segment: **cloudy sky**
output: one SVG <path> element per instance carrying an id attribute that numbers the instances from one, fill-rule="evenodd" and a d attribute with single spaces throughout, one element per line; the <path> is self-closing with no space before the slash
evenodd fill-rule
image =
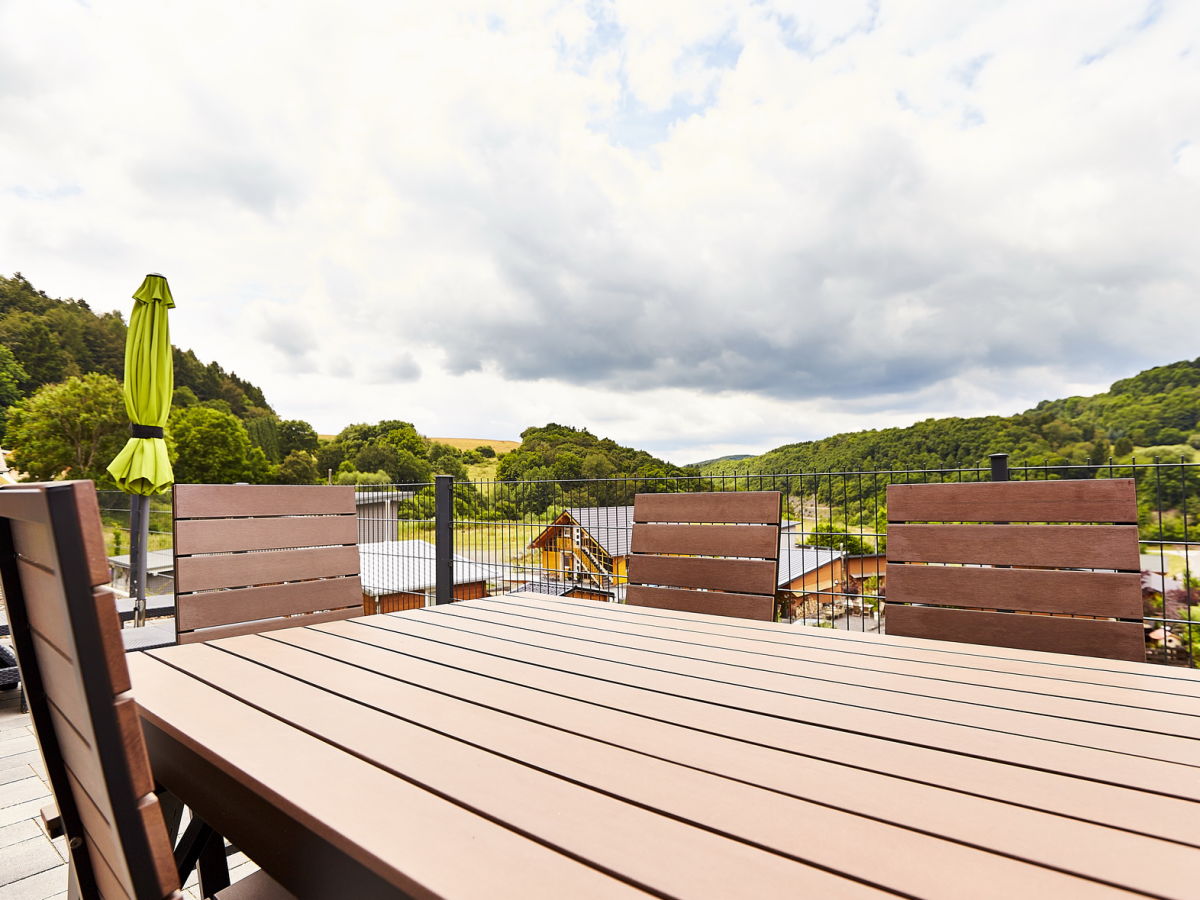
<path id="1" fill-rule="evenodd" d="M 778 0 L 440 1 L 436 3 L 107 0 L 0 0 L 0 272 L 19 271 L 52 296 L 83 297 L 97 310 L 123 309 L 146 271 L 165 272 L 175 292 L 174 341 L 260 385 L 281 416 L 306 418 L 325 434 L 357 421 L 406 418 L 428 435 L 515 438 L 523 427 L 553 421 L 578 425 L 681 462 L 939 415 L 1017 412 L 1044 398 L 1096 391 L 1142 368 L 1200 354 L 1200 4 L 1193 1 Z"/>

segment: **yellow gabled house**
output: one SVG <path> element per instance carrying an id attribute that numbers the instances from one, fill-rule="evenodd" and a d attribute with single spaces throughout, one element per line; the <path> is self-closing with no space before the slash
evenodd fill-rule
<path id="1" fill-rule="evenodd" d="M 626 584 L 633 514 L 633 506 L 583 507 L 566 509 L 528 545 L 539 554 L 539 563 L 545 577 L 569 583 L 591 583 L 604 590 Z"/>

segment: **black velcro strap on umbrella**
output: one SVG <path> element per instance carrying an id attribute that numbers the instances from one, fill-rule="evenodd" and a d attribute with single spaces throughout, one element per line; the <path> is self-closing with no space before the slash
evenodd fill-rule
<path id="1" fill-rule="evenodd" d="M 164 430 L 162 427 L 131 424 L 130 429 L 132 437 L 137 438 L 164 438 Z"/>

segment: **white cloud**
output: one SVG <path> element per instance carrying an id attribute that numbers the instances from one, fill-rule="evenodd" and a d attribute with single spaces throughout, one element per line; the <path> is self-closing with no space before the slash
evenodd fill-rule
<path id="1" fill-rule="evenodd" d="M 180 302 L 172 322 L 176 342 L 260 385 L 283 416 L 308 418 L 325 433 L 351 422 L 408 417 L 427 433 L 506 437 L 554 418 L 686 460 L 854 428 L 904 423 L 931 414 L 1003 412 L 1196 353 L 1200 144 L 1200 7 L 1190 3 L 882 2 L 695 2 L 359 4 L 114 2 L 90 7 L 64 2 L 0 4 L 0 270 L 19 270 L 47 292 L 124 310 L 144 271 L 165 271 Z"/>

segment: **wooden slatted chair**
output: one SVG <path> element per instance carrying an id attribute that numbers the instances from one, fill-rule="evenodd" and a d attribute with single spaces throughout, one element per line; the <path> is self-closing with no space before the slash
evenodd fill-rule
<path id="1" fill-rule="evenodd" d="M 1145 661 L 1140 584 L 1135 486 L 1133 479 L 1107 479 L 953 484 L 893 484 L 888 487 L 887 584 L 886 630 L 888 634 L 1136 661 Z"/>
<path id="2" fill-rule="evenodd" d="M 154 784 L 123 650 L 114 598 L 106 585 L 109 577 L 97 498 L 91 481 L 6 486 L 0 489 L 0 577 L 33 722 L 68 844 L 74 892 L 86 899 L 181 898 L 180 882 L 194 867 L 202 852 L 190 838 L 176 860 Z M 256 897 L 284 898 L 291 896 L 261 871 L 215 896 L 228 900 Z M 227 874 L 216 885 L 220 889 L 229 883 Z M 224 866 L 222 841 L 216 846 Z M 193 838 L 201 830 L 188 827 Z"/>
<path id="3" fill-rule="evenodd" d="M 357 541 L 357 518 L 353 486 L 184 485 L 174 487 L 174 540 L 177 637 L 179 644 L 343 619 L 363 614 Z"/>
<path id="4" fill-rule="evenodd" d="M 635 498 L 627 604 L 764 620 L 774 620 L 780 536 L 781 494 L 769 491 L 668 494 L 638 494 Z"/>

